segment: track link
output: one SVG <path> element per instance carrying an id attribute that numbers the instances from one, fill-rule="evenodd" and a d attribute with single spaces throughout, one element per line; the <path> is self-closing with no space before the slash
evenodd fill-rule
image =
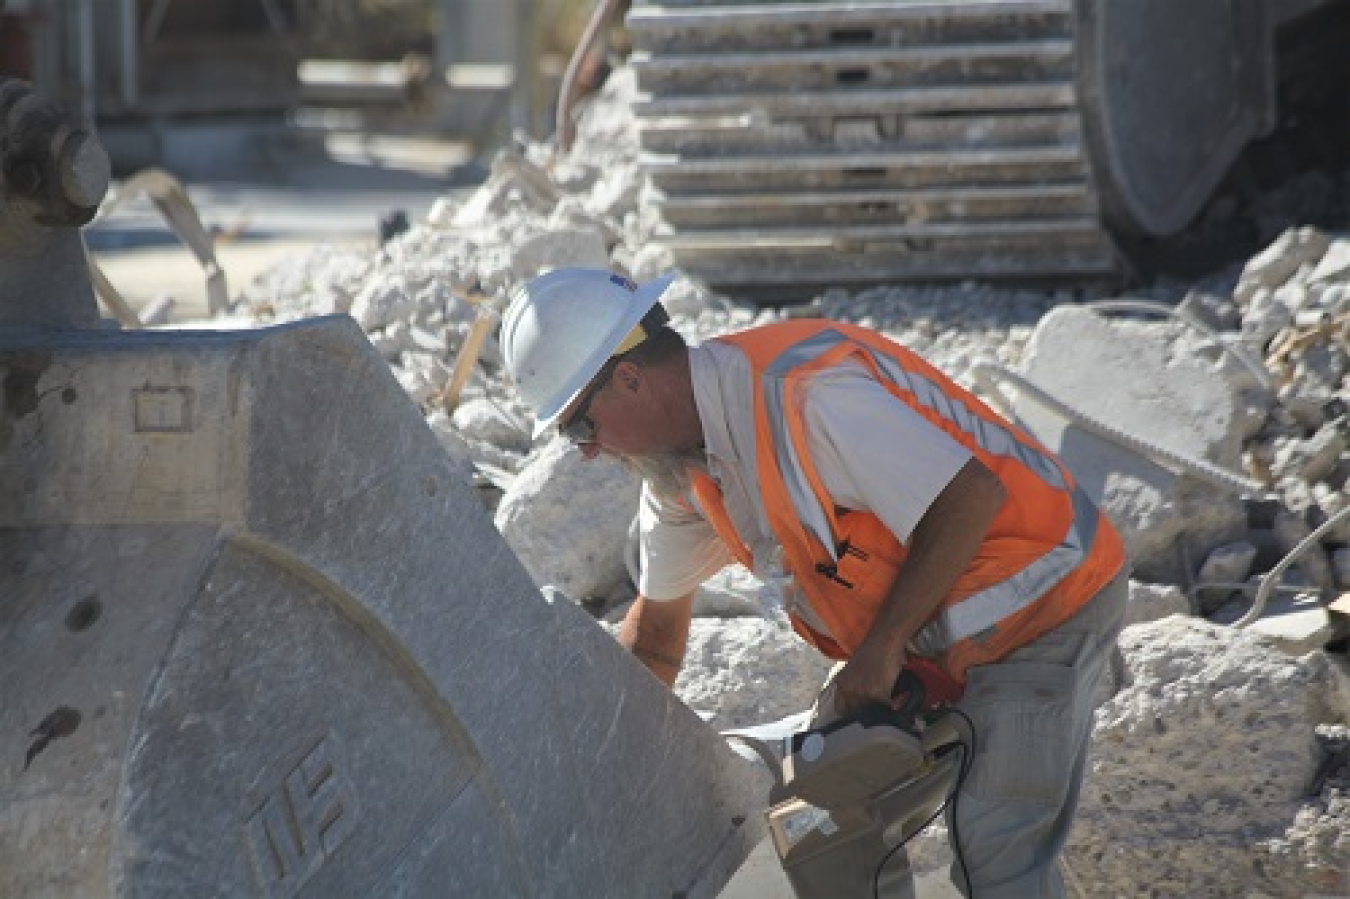
<path id="1" fill-rule="evenodd" d="M 663 224 L 660 238 L 685 270 L 717 287 L 784 289 L 873 282 L 1090 278 L 1113 277 L 1122 269 L 1116 246 L 1102 226 L 1078 108 L 1073 10 L 1071 0 L 996 0 L 992 2 L 671 2 L 634 5 L 626 20 L 633 39 L 644 169 L 657 189 Z"/>

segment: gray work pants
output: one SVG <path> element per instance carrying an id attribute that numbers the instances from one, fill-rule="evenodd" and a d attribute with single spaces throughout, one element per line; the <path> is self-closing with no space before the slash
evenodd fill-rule
<path id="1" fill-rule="evenodd" d="M 970 669 L 965 695 L 957 707 L 968 716 L 974 727 L 976 748 L 965 783 L 947 812 L 947 826 L 959 859 L 953 865 L 952 880 L 965 895 L 980 899 L 1033 899 L 1066 895 L 1058 860 L 1075 816 L 1093 728 L 1094 693 L 1114 653 L 1128 598 L 1128 573 L 1122 573 L 1065 623 L 997 663 Z"/>

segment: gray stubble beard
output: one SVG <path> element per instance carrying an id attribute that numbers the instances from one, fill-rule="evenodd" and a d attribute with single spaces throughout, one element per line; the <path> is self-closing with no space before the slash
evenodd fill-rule
<path id="1" fill-rule="evenodd" d="M 665 499 L 678 499 L 691 493 L 691 469 L 707 472 L 706 458 L 700 449 L 686 452 L 619 456 L 622 463 L 645 481 L 656 495 Z"/>

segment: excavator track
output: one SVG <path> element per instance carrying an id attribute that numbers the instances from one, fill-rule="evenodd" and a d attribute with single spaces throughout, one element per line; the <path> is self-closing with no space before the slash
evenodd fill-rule
<path id="1" fill-rule="evenodd" d="M 705 2 L 668 0 L 660 5 L 637 3 L 629 13 L 644 169 L 658 192 L 663 241 L 683 269 L 717 287 L 798 290 L 838 284 L 978 279 L 1043 280 L 1111 278 L 1123 273 L 1121 255 L 1103 224 L 1080 107 L 1073 0 L 997 0 L 982 2 Z"/>

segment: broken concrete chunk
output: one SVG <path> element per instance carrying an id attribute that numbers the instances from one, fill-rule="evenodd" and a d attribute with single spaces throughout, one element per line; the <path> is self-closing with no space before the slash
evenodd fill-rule
<path id="1" fill-rule="evenodd" d="M 681 277 L 663 295 L 661 301 L 671 315 L 683 318 L 695 318 L 708 311 L 725 310 L 727 301 L 716 296 L 696 282 Z"/>
<path id="2" fill-rule="evenodd" d="M 1244 583 L 1250 573 L 1258 552 L 1257 548 L 1250 543 L 1242 541 L 1217 547 L 1205 558 L 1196 577 L 1197 586 L 1203 609 L 1208 610 L 1216 609 L 1230 598 L 1233 592 L 1231 585 Z M 1218 587 L 1210 585 L 1224 585 L 1227 587 Z"/>
<path id="3" fill-rule="evenodd" d="M 1129 596 L 1125 621 L 1126 625 L 1139 624 L 1164 618 L 1174 615 L 1187 615 L 1191 612 L 1188 600 L 1184 592 L 1178 586 L 1154 584 L 1131 580 L 1129 586 Z"/>
<path id="4" fill-rule="evenodd" d="M 711 713 L 710 723 L 719 730 L 776 720 L 811 707 L 833 663 L 796 636 L 791 629 L 758 617 L 740 617 L 731 619 L 697 618 L 692 625 L 685 665 L 675 686 L 676 692 L 692 709 Z"/>
<path id="5" fill-rule="evenodd" d="M 1341 513 L 1350 505 L 1350 498 L 1343 489 L 1339 490 L 1327 488 L 1317 496 L 1317 504 L 1320 515 L 1317 522 L 1319 525 Z M 1350 517 L 1341 519 L 1324 534 L 1324 542 L 1331 544 L 1350 545 Z"/>
<path id="6" fill-rule="evenodd" d="M 520 282 L 550 269 L 568 266 L 595 268 L 606 268 L 609 264 L 609 254 L 602 230 L 594 228 L 549 231 L 542 231 L 521 241 L 515 248 L 512 264 L 512 274 Z"/>
<path id="7" fill-rule="evenodd" d="M 366 332 L 370 332 L 409 318 L 416 308 L 416 300 L 408 289 L 408 285 L 396 277 L 389 277 L 368 282 L 352 303 L 351 314 Z"/>
<path id="8" fill-rule="evenodd" d="M 1260 617 L 1246 626 L 1247 630 L 1268 640 L 1272 644 L 1293 657 L 1322 649 L 1335 634 L 1335 627 L 1323 601 L 1315 589 L 1300 590 L 1292 589 L 1273 592 L 1263 608 Z M 1231 625 L 1245 615 L 1250 607 L 1250 601 L 1245 600 L 1229 604 L 1210 617 L 1213 622 Z M 1283 578 L 1286 585 L 1299 579 L 1297 574 Z M 1252 589 L 1247 596 L 1253 598 L 1258 594 Z"/>
<path id="9" fill-rule="evenodd" d="M 467 399 L 455 409 L 452 418 L 454 426 L 466 439 L 485 441 L 516 452 L 525 453 L 530 449 L 529 424 L 503 410 L 499 404 L 483 397 Z"/>
<path id="10" fill-rule="evenodd" d="M 412 326 L 409 330 L 409 336 L 414 348 L 440 358 L 444 358 L 448 352 L 449 347 L 443 329 L 435 332 L 421 327 Z"/>
<path id="11" fill-rule="evenodd" d="M 1308 385 L 1299 384 L 1295 382 L 1285 386 L 1279 391 L 1278 400 L 1281 408 L 1291 416 L 1309 433 L 1317 431 L 1326 421 L 1325 409 L 1327 398 L 1324 391 L 1309 389 Z"/>
<path id="12" fill-rule="evenodd" d="M 1306 286 L 1297 279 L 1274 290 L 1272 294 L 1273 298 L 1290 311 L 1293 317 L 1293 324 L 1301 326 L 1301 320 L 1307 313 L 1306 307 L 1309 301 L 1309 292 Z M 1320 312 L 1316 312 L 1315 317 L 1320 320 Z"/>
<path id="13" fill-rule="evenodd" d="M 1310 386 L 1319 386 L 1329 390 L 1336 390 L 1342 386 L 1350 364 L 1350 358 L 1343 347 L 1328 342 L 1308 346 L 1299 355 L 1294 370 L 1293 376 L 1296 381 Z"/>
<path id="14" fill-rule="evenodd" d="M 631 171 L 614 170 L 602 172 L 588 192 L 586 199 L 586 209 L 596 214 L 619 218 L 624 214 L 637 206 L 641 192 L 642 180 L 635 166 Z"/>
<path id="15" fill-rule="evenodd" d="M 1272 292 L 1263 289 L 1257 291 L 1252 297 L 1247 307 L 1240 333 L 1244 344 L 1253 352 L 1263 352 L 1275 336 L 1293 323 L 1293 311 Z"/>
<path id="16" fill-rule="evenodd" d="M 1284 285 L 1303 266 L 1317 263 L 1327 251 L 1330 245 L 1330 239 L 1315 227 L 1289 228 L 1268 247 L 1249 261 L 1242 271 L 1233 299 L 1241 306 L 1246 306 L 1258 290 L 1272 291 Z"/>
<path id="17" fill-rule="evenodd" d="M 450 225 L 458 208 L 458 204 L 452 196 L 441 196 L 434 201 L 428 212 L 426 221 L 429 226 L 437 228 L 444 228 Z"/>
<path id="18" fill-rule="evenodd" d="M 629 523 L 637 506 L 641 481 L 616 461 L 605 457 L 588 461 L 565 440 L 557 437 L 538 449 L 501 500 L 495 519 L 497 526 L 539 586 L 554 585 L 578 600 L 607 595 L 627 575 L 623 554 Z"/>
<path id="19" fill-rule="evenodd" d="M 729 565 L 701 585 L 694 598 L 694 616 L 725 618 L 762 615 L 764 609 L 757 598 L 764 587 L 762 582 L 750 572 L 740 565 Z"/>
<path id="20" fill-rule="evenodd" d="M 439 392 L 441 385 L 429 379 L 425 370 L 409 367 L 395 367 L 392 371 L 398 382 L 408 396 L 421 406 L 430 406 Z"/>
<path id="21" fill-rule="evenodd" d="M 1308 278 L 1309 283 L 1315 284 L 1331 281 L 1350 281 L 1350 239 L 1342 237 L 1331 241 Z"/>
<path id="22" fill-rule="evenodd" d="M 1232 392 L 1222 376 L 1170 353 L 1172 328 L 1111 321 L 1081 307 L 1055 307 L 1041 319 L 1026 349 L 1023 374 L 1032 382 L 1070 406 L 1128 434 L 1189 457 L 1206 460 L 1236 471 L 1240 457 L 1242 425 L 1234 414 Z M 1243 532 L 1246 520 L 1238 498 L 1194 481 L 1067 421 L 1027 397 L 1016 398 L 1016 416 L 1064 460 L 1081 484 L 1120 528 L 1140 579 L 1157 582 L 1180 582 L 1182 578 L 1178 547 L 1182 535 L 1187 535 L 1189 550 L 1197 556 Z"/>
<path id="23" fill-rule="evenodd" d="M 1322 289 L 1320 300 L 1322 306 L 1331 316 L 1338 318 L 1350 312 L 1350 283 L 1336 283 L 1325 285 Z"/>
<path id="24" fill-rule="evenodd" d="M 409 327 L 405 322 L 398 321 L 392 323 L 386 327 L 368 335 L 371 342 L 384 359 L 392 365 L 400 364 L 404 352 L 414 348 Z"/>
<path id="25" fill-rule="evenodd" d="M 581 199 L 571 195 L 564 195 L 548 218 L 546 225 L 547 231 L 588 231 L 595 230 L 601 233 L 607 246 L 612 246 L 622 240 L 623 236 L 614 220 L 589 211 Z"/>
<path id="26" fill-rule="evenodd" d="M 1244 442 L 1254 437 L 1260 433 L 1269 419 L 1274 402 L 1269 392 L 1261 387 L 1236 388 L 1234 396 L 1234 415 L 1237 429 Z"/>
<path id="27" fill-rule="evenodd" d="M 1292 457 L 1282 465 L 1277 462 L 1277 473 L 1283 474 L 1287 472 L 1309 483 L 1319 482 L 1327 478 L 1337 466 L 1342 456 L 1347 451 L 1347 440 L 1335 422 L 1323 426 L 1309 439 L 1296 442 L 1289 447 Z"/>
<path id="28" fill-rule="evenodd" d="M 1098 710 L 1092 766 L 1068 851 L 1068 862 L 1082 883 L 1109 884 L 1112 895 L 1197 895 L 1197 890 L 1213 896 L 1338 894 L 1346 868 L 1345 846 L 1327 833 L 1350 833 L 1350 804 L 1304 796 L 1320 757 L 1314 734 L 1319 724 L 1345 724 L 1350 713 L 1332 663 L 1320 651 L 1293 659 L 1255 635 L 1191 618 L 1174 617 L 1125 629 L 1120 642 L 1131 675 L 1127 686 Z"/>
<path id="29" fill-rule="evenodd" d="M 489 178 L 454 214 L 450 221 L 452 227 L 460 229 L 474 228 L 504 215 L 514 206 L 523 206 L 540 214 L 545 214 L 552 209 L 558 198 L 558 189 L 544 172 L 512 150 L 500 150 L 493 160 Z"/>

